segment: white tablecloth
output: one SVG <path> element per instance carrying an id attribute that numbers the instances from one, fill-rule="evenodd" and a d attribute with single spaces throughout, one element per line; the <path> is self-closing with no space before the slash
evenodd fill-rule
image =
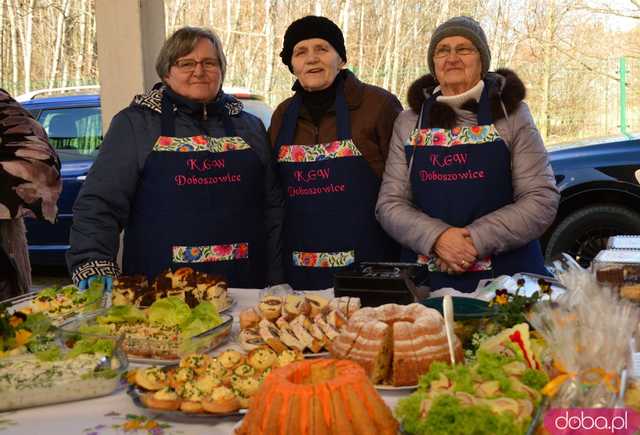
<path id="1" fill-rule="evenodd" d="M 150 433 L 156 435 L 191 434 L 231 434 L 238 420 L 226 420 L 214 423 L 202 424 L 168 421 L 135 406 L 124 390 L 120 389 L 109 396 L 88 400 L 22 410 L 4 413 L 0 413 L 0 435 L 11 434 L 50 434 L 71 435 L 75 434 L 94 435 L 121 434 L 125 433 L 124 424 L 134 416 L 142 416 L 146 418 L 155 418 L 156 422 L 163 426 L 153 431 L 142 430 L 127 433 Z M 237 335 L 238 327 L 238 313 L 242 310 L 257 304 L 259 289 L 231 289 L 230 294 L 238 302 L 233 311 L 234 321 L 232 337 Z M 381 394 L 386 403 L 393 409 L 400 398 L 410 393 L 406 391 L 383 391 Z M 218 353 L 225 348 L 235 346 L 231 338 L 230 342 L 212 352 Z M 334 296 L 331 289 L 323 292 L 329 297 Z"/>

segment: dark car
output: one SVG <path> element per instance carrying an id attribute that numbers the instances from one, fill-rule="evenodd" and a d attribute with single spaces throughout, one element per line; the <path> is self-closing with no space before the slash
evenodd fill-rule
<path id="1" fill-rule="evenodd" d="M 626 139 L 618 138 L 597 143 L 566 147 L 550 151 L 549 155 L 558 186 L 561 191 L 561 200 L 557 216 L 554 223 L 542 238 L 546 261 L 551 262 L 563 252 L 567 252 L 578 260 L 583 266 L 587 266 L 599 251 L 606 247 L 607 238 L 612 235 L 623 234 L 640 234 L 640 138 Z"/>
<path id="2" fill-rule="evenodd" d="M 98 152 L 102 139 L 102 125 L 99 95 L 95 94 L 97 87 L 92 87 L 86 90 L 92 91 L 91 95 L 67 95 L 39 98 L 39 95 L 63 92 L 63 88 L 32 92 L 16 98 L 42 125 L 49 136 L 50 142 L 57 151 L 62 163 L 61 173 L 63 181 L 63 190 L 58 202 L 58 217 L 55 224 L 25 218 L 31 263 L 35 265 L 65 265 L 64 255 L 69 247 L 69 233 L 72 220 L 72 207 L 84 180 Z M 225 88 L 225 92 L 235 96 L 242 101 L 246 111 L 259 117 L 265 125 L 269 126 L 272 110 L 261 98 L 242 88 Z"/>

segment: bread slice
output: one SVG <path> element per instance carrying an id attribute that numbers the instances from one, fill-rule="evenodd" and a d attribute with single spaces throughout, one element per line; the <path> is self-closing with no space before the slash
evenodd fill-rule
<path id="1" fill-rule="evenodd" d="M 262 299 L 259 304 L 258 307 L 263 318 L 274 321 L 280 317 L 282 312 L 282 305 L 283 303 L 281 298 L 277 296 L 267 296 Z"/>
<path id="2" fill-rule="evenodd" d="M 261 347 L 266 345 L 266 343 L 261 337 L 257 328 L 250 328 L 241 330 L 239 337 L 240 344 L 244 351 L 250 351 Z"/>
<path id="3" fill-rule="evenodd" d="M 300 351 L 304 351 L 306 345 L 297 338 L 294 332 L 289 323 L 281 318 L 278 321 L 277 325 L 279 329 L 280 333 L 280 338 L 283 343 L 288 347 L 292 349 L 296 349 Z"/>
<path id="4" fill-rule="evenodd" d="M 310 310 L 310 306 L 303 296 L 293 295 L 287 295 L 284 302 L 283 314 L 284 314 L 287 320 L 291 320 L 299 315 L 304 314 L 308 314 Z"/>
<path id="5" fill-rule="evenodd" d="M 305 298 L 309 304 L 310 308 L 309 316 L 314 317 L 321 313 L 323 313 L 325 309 L 329 303 L 328 299 L 320 295 L 311 294 L 307 294 Z"/>
<path id="6" fill-rule="evenodd" d="M 339 310 L 332 310 L 326 315 L 326 320 L 335 330 L 339 331 L 347 324 L 347 319 L 343 312 Z"/>
<path id="7" fill-rule="evenodd" d="M 258 329 L 260 336 L 276 353 L 280 353 L 288 348 L 284 344 L 280 338 L 280 332 L 278 328 L 272 323 L 268 319 L 264 319 L 258 323 Z"/>
<path id="8" fill-rule="evenodd" d="M 322 314 L 318 314 L 317 316 L 313 318 L 314 323 L 319 326 L 322 332 L 327 336 L 328 342 L 328 347 L 330 348 L 333 341 L 339 336 L 339 332 L 332 327 L 325 319 Z"/>
<path id="9" fill-rule="evenodd" d="M 312 321 L 309 321 L 308 329 L 313 337 L 315 341 L 319 342 L 323 348 L 329 349 L 331 342 L 329 338 L 324 334 L 318 324 Z"/>
<path id="10" fill-rule="evenodd" d="M 308 349 L 315 353 L 320 351 L 323 347 L 323 343 L 315 339 L 310 333 L 305 326 L 305 320 L 307 320 L 304 315 L 300 315 L 290 322 L 290 326 L 298 340 Z"/>

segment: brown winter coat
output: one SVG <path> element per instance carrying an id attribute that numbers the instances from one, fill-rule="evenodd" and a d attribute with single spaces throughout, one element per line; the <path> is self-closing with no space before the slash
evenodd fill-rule
<path id="1" fill-rule="evenodd" d="M 364 83 L 358 80 L 352 72 L 345 70 L 345 95 L 351 120 L 351 130 L 354 143 L 367 161 L 376 175 L 381 177 L 383 172 L 394 122 L 397 117 L 402 110 L 401 104 L 395 96 L 382 88 Z M 302 105 L 296 130 L 294 144 L 309 145 L 320 143 L 326 143 L 336 140 L 336 113 L 334 107 L 330 108 L 320 121 L 319 127 L 315 126 L 308 111 Z M 294 97 L 282 101 L 273 114 L 269 134 L 271 142 L 274 146 L 283 121 L 283 115 Z"/>
<path id="2" fill-rule="evenodd" d="M 57 212 L 57 200 L 61 191 L 60 164 L 59 158 L 48 142 L 47 136 L 44 130 L 23 107 L 4 91 L 0 89 L 0 298 L 10 297 L 28 291 L 31 283 L 31 272 L 28 254 L 26 235 L 23 217 L 39 218 L 54 222 Z"/>

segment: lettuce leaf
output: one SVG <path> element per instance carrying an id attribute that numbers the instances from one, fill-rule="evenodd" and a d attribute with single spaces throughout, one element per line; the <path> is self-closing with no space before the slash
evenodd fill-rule
<path id="1" fill-rule="evenodd" d="M 98 324 L 87 325 L 81 325 L 78 329 L 80 333 L 84 334 L 97 335 L 110 335 L 111 333 L 110 329 L 106 326 Z"/>
<path id="2" fill-rule="evenodd" d="M 29 314 L 26 319 L 19 327 L 29 330 L 34 336 L 39 335 L 46 334 L 52 327 L 51 321 L 48 316 L 43 313 Z"/>
<path id="3" fill-rule="evenodd" d="M 180 325 L 182 337 L 187 338 L 197 335 L 215 327 L 222 323 L 222 319 L 218 313 L 216 308 L 211 302 L 202 302 L 191 311 L 191 314 L 187 320 Z"/>
<path id="4" fill-rule="evenodd" d="M 422 401 L 427 397 L 425 392 L 419 390 L 407 397 L 401 399 L 398 404 L 395 410 L 395 415 L 402 424 L 403 431 L 408 434 L 422 434 L 426 433 L 425 429 L 426 421 L 420 418 L 420 409 Z"/>
<path id="5" fill-rule="evenodd" d="M 55 361 L 60 360 L 62 356 L 60 348 L 56 346 L 49 349 L 37 352 L 35 354 L 38 360 L 46 362 Z"/>
<path id="6" fill-rule="evenodd" d="M 80 292 L 78 288 L 73 285 L 68 285 L 63 287 L 58 291 L 62 294 L 67 297 L 72 296 Z"/>
<path id="7" fill-rule="evenodd" d="M 66 358 L 70 359 L 82 354 L 101 354 L 110 357 L 112 356 L 115 348 L 115 344 L 112 340 L 104 339 L 92 339 L 82 339 L 76 342 L 71 350 L 67 353 Z"/>
<path id="8" fill-rule="evenodd" d="M 96 319 L 98 323 L 102 324 L 113 323 L 132 323 L 143 322 L 146 320 L 144 312 L 131 305 L 117 305 L 111 307 L 104 316 L 101 316 Z"/>
<path id="9" fill-rule="evenodd" d="M 52 287 L 46 288 L 39 292 L 35 299 L 46 300 L 54 299 L 58 293 L 59 289 L 59 287 Z"/>
<path id="10" fill-rule="evenodd" d="M 202 302 L 193 309 L 191 314 L 192 318 L 204 320 L 208 320 L 214 322 L 221 323 L 222 320 L 219 314 L 215 305 L 210 302 Z"/>
<path id="11" fill-rule="evenodd" d="M 540 390 L 549 382 L 549 378 L 544 371 L 527 368 L 521 379 L 524 384 L 536 390 Z"/>
<path id="12" fill-rule="evenodd" d="M 523 434 L 528 424 L 527 420 L 523 424 L 519 424 L 510 413 L 500 414 L 495 414 L 486 406 L 477 405 L 463 406 L 457 398 L 447 395 L 440 395 L 434 401 L 426 417 L 416 425 L 419 431 L 410 433 L 419 434 L 442 435 L 465 435 L 469 434 L 480 435 L 508 435 Z"/>
<path id="13" fill-rule="evenodd" d="M 84 302 L 87 306 L 101 301 L 103 296 L 104 290 L 104 285 L 101 278 L 100 280 L 95 280 L 90 283 L 88 289 L 84 293 L 86 299 Z"/>
<path id="14" fill-rule="evenodd" d="M 172 326 L 176 326 L 184 324 L 188 321 L 191 315 L 191 310 L 187 304 L 179 298 L 174 296 L 171 296 L 166 298 L 156 300 L 151 306 L 148 311 L 149 322 L 157 325 Z"/>

